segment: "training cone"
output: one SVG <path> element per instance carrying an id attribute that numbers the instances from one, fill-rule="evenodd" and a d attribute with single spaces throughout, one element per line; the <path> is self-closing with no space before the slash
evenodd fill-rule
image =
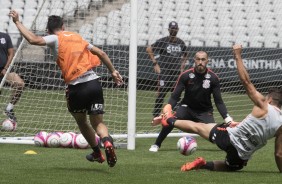
<path id="1" fill-rule="evenodd" d="M 38 154 L 36 152 L 32 150 L 29 150 L 24 153 L 25 154 Z"/>

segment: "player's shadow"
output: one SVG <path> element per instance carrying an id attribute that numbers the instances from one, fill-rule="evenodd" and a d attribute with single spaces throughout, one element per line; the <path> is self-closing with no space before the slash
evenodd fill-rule
<path id="1" fill-rule="evenodd" d="M 201 151 L 208 152 L 212 151 L 213 152 L 222 152 L 222 150 L 215 148 L 197 148 L 197 151 Z"/>
<path id="2" fill-rule="evenodd" d="M 92 172 L 94 171 L 96 173 L 101 173 L 108 174 L 109 172 L 103 169 L 91 168 L 74 167 L 71 168 L 67 167 L 66 167 L 53 167 L 54 169 L 66 171 L 67 170 L 71 172 L 73 171 L 78 172 L 86 172 L 90 171 L 88 172 Z"/>

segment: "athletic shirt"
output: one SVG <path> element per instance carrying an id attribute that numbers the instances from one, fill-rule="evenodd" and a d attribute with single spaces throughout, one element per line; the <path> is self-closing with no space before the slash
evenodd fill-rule
<path id="1" fill-rule="evenodd" d="M 192 110 L 200 113 L 205 112 L 213 112 L 213 106 L 211 100 L 211 95 L 213 95 L 214 101 L 217 108 L 223 119 L 225 119 L 228 115 L 227 109 L 222 99 L 220 88 L 220 82 L 218 77 L 212 70 L 208 69 L 205 73 L 201 74 L 202 73 L 197 73 L 195 69 L 191 67 L 191 69 L 184 71 L 179 77 L 177 81 L 176 86 L 170 98 L 168 103 L 174 108 L 181 98 L 182 91 L 185 90 L 184 96 L 181 103 L 189 106 Z"/>
<path id="2" fill-rule="evenodd" d="M 178 76 L 180 74 L 181 64 L 181 59 L 184 53 L 187 52 L 187 48 L 184 42 L 180 39 L 176 37 L 176 39 L 174 42 L 170 42 L 170 38 L 169 36 L 161 38 L 151 45 L 151 46 L 155 54 L 160 56 L 156 58 L 160 66 L 162 75 L 174 75 Z"/>
<path id="3" fill-rule="evenodd" d="M 8 34 L 0 32 L 0 68 L 4 68 L 7 62 L 8 56 L 8 49 L 13 48 L 13 44 L 12 44 L 10 36 Z"/>
<path id="4" fill-rule="evenodd" d="M 228 127 L 227 130 L 228 131 L 231 143 L 237 150 L 240 158 L 244 160 L 248 160 L 255 151 L 266 145 L 267 141 L 275 136 L 276 132 L 282 124 L 282 111 L 272 105 L 268 105 L 268 112 L 266 117 L 260 119 L 256 118 L 250 114 L 243 120 L 240 124 L 233 128 Z"/>
<path id="5" fill-rule="evenodd" d="M 58 35 L 52 35 L 44 37 L 43 38 L 48 46 L 52 49 L 53 53 L 58 65 L 62 71 L 63 78 L 67 84 L 71 84 L 73 85 L 91 80 L 98 78 L 95 72 L 90 69 L 99 65 L 100 65 L 100 61 L 98 57 L 94 55 L 89 51 L 93 46 L 87 42 L 79 35 L 77 33 L 64 31 L 59 33 Z"/>

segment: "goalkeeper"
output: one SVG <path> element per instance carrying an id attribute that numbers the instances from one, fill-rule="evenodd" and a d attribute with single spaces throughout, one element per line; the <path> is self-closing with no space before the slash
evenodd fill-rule
<path id="1" fill-rule="evenodd" d="M 118 71 L 113 66 L 111 61 L 106 53 L 84 40 L 79 34 L 72 32 L 64 31 L 63 19 L 61 17 L 54 15 L 48 17 L 47 28 L 49 35 L 43 37 L 37 36 L 30 31 L 19 21 L 19 17 L 16 11 L 13 10 L 8 14 L 12 17 L 13 21 L 21 33 L 28 42 L 33 45 L 37 45 L 41 46 L 46 45 L 50 47 L 53 52 L 56 61 L 62 72 L 62 75 L 67 86 L 66 94 L 67 106 L 69 111 L 76 121 L 81 132 L 93 149 L 93 153 L 86 156 L 89 161 L 103 163 L 105 159 L 96 141 L 95 130 L 100 137 L 104 145 L 107 161 L 109 166 L 112 167 L 116 164 L 117 158 L 114 150 L 113 143 L 109 135 L 107 126 L 103 122 L 104 104 L 103 91 L 97 74 L 91 69 L 100 65 L 100 60 L 106 65 L 111 74 L 114 81 L 117 85 L 121 85 L 123 82 L 122 78 Z M 87 123 L 87 113 L 89 116 L 91 126 Z"/>
<path id="2" fill-rule="evenodd" d="M 169 109 L 164 109 L 164 115 L 154 120 L 156 124 L 161 122 L 166 127 L 175 127 L 186 132 L 199 134 L 202 137 L 217 145 L 222 150 L 226 151 L 226 156 L 225 160 L 211 161 L 206 162 L 204 158 L 200 157 L 192 162 L 184 164 L 181 168 L 182 171 L 188 171 L 196 169 L 205 169 L 213 171 L 233 171 L 240 170 L 247 165 L 248 160 L 250 159 L 254 152 L 266 145 L 268 140 L 275 137 L 275 159 L 279 172 L 282 173 L 282 114 L 281 110 L 282 102 L 282 90 L 275 88 L 269 90 L 268 94 L 264 96 L 260 93 L 257 90 L 251 82 L 249 75 L 246 69 L 245 69 L 241 55 L 242 49 L 241 45 L 234 45 L 233 50 L 237 66 L 239 77 L 244 87 L 249 98 L 253 101 L 254 105 L 252 111 L 241 123 L 235 122 L 219 124 L 214 124 L 194 123 L 196 122 L 185 120 L 176 120 Z"/>
<path id="3" fill-rule="evenodd" d="M 177 81 L 176 86 L 170 97 L 168 104 L 166 105 L 173 109 L 180 100 L 181 94 L 185 89 L 184 97 L 181 101 L 179 106 L 176 110 L 176 114 L 175 115 L 177 119 L 186 120 L 191 120 L 196 122 L 213 123 L 215 122 L 213 115 L 213 108 L 211 100 L 211 95 L 213 95 L 214 101 L 217 108 L 223 119 L 227 122 L 233 121 L 229 115 L 226 107 L 222 99 L 220 88 L 220 84 L 219 79 L 216 74 L 207 68 L 208 60 L 208 53 L 204 51 L 198 51 L 194 57 L 195 67 L 185 71 L 179 77 Z M 167 136 L 173 129 L 173 127 L 163 127 L 159 135 L 156 140 L 154 145 L 152 145 L 149 151 L 157 152 L 161 145 L 164 140 Z"/>

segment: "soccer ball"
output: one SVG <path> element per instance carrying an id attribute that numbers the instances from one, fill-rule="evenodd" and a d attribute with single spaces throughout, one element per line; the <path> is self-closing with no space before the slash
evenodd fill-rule
<path id="1" fill-rule="evenodd" d="M 40 131 L 40 132 L 36 134 L 34 138 L 34 142 L 35 146 L 46 147 L 46 141 L 48 134 L 46 131 Z"/>
<path id="2" fill-rule="evenodd" d="M 12 121 L 9 119 L 5 119 L 2 123 L 2 130 L 8 131 L 12 131 L 16 130 L 17 126 L 17 123 L 13 121 Z"/>
<path id="3" fill-rule="evenodd" d="M 46 143 L 47 147 L 53 147 L 51 148 L 58 147 L 60 146 L 60 134 L 59 134 L 55 132 L 51 132 L 53 133 L 49 133 L 46 139 Z"/>
<path id="4" fill-rule="evenodd" d="M 84 149 L 88 148 L 89 146 L 88 142 L 86 140 L 82 134 L 77 134 L 73 137 L 72 146 L 73 148 Z"/>
<path id="5" fill-rule="evenodd" d="M 177 143 L 177 148 L 181 154 L 187 156 L 192 154 L 196 151 L 197 147 L 197 143 L 195 138 L 191 136 L 187 136 L 189 135 L 185 136 L 179 139 Z"/>
<path id="6" fill-rule="evenodd" d="M 73 138 L 76 134 L 72 132 L 65 132 L 67 133 L 63 133 L 60 137 L 60 141 L 59 139 L 60 143 L 60 146 L 66 148 L 71 148 L 72 146 L 72 142 Z"/>

